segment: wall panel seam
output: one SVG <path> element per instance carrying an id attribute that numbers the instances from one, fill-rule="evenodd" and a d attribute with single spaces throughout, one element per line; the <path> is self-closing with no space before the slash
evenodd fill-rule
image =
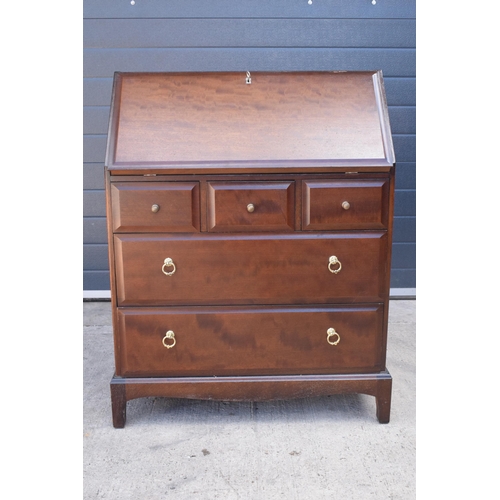
<path id="1" fill-rule="evenodd" d="M 167 50 L 206 50 L 221 49 L 238 51 L 242 49 L 263 50 L 294 50 L 298 49 L 317 50 L 321 50 L 354 51 L 371 51 L 378 50 L 399 52 L 406 51 L 416 52 L 416 47 L 369 47 L 357 46 L 349 47 L 327 46 L 254 46 L 250 45 L 232 46 L 222 45 L 218 46 L 214 45 L 212 46 L 169 46 L 147 47 L 102 47 L 104 48 L 89 47 L 82 49 L 85 51 L 133 51 L 140 50 L 144 51 Z"/>
<path id="2" fill-rule="evenodd" d="M 308 21 L 325 20 L 352 21 L 364 20 L 371 21 L 398 21 L 402 20 L 407 21 L 412 21 L 416 22 L 416 17 L 334 17 L 259 17 L 187 17 L 174 17 L 163 16 L 159 17 L 83 17 L 83 21 L 90 20 L 98 21 L 103 20 L 125 20 L 129 21 L 156 20 L 203 20 L 212 21 L 225 20 L 229 21 L 234 20 L 246 20 L 250 21 L 269 20 L 304 20 Z"/>

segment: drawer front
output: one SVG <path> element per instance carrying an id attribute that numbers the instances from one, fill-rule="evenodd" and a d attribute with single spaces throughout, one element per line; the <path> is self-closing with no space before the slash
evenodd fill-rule
<path id="1" fill-rule="evenodd" d="M 199 189 L 199 182 L 118 182 L 111 184 L 111 199 L 113 219 L 113 232 L 137 232 L 141 231 L 156 232 L 196 232 L 200 230 Z"/>
<path id="2" fill-rule="evenodd" d="M 386 264 L 387 236 L 385 232 L 305 233 L 274 235 L 218 235 L 214 234 L 170 235 L 114 235 L 118 305 L 247 304 L 298 304 L 348 302 L 376 302 L 384 300 L 386 292 Z M 330 262 L 330 256 L 335 256 L 339 262 Z"/>
<path id="3" fill-rule="evenodd" d="M 208 230 L 212 232 L 262 231 L 293 231 L 295 226 L 294 221 L 294 182 L 209 182 L 207 196 L 208 206 Z"/>
<path id="4" fill-rule="evenodd" d="M 379 371 L 383 368 L 382 339 L 383 306 L 379 304 L 365 306 L 280 308 L 251 307 L 243 308 L 147 308 L 141 309 L 127 308 L 118 310 L 119 324 L 119 354 L 117 358 L 117 376 L 207 376 L 269 374 L 311 374 Z M 331 327 L 336 331 L 328 336 L 328 331 Z"/>
<path id="5" fill-rule="evenodd" d="M 302 230 L 308 230 L 374 229 L 382 229 L 388 226 L 389 180 L 361 179 L 351 181 L 344 180 L 314 181 L 303 181 L 302 220 Z"/>

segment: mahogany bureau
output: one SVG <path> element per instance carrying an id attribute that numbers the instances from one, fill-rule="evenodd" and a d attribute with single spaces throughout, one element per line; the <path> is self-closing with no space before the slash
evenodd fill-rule
<path id="1" fill-rule="evenodd" d="M 358 72 L 115 73 L 105 172 L 115 358 L 115 373 L 111 381 L 113 426 L 124 427 L 127 401 L 141 397 L 159 397 L 257 401 L 320 396 L 341 393 L 361 393 L 375 396 L 378 422 L 389 422 L 392 378 L 386 368 L 386 353 L 395 161 L 381 71 Z"/>

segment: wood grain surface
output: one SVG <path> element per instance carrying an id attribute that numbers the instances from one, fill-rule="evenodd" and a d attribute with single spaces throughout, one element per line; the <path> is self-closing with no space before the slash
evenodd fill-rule
<path id="1" fill-rule="evenodd" d="M 358 373 L 379 371 L 384 367 L 378 347 L 381 341 L 383 310 L 382 304 L 361 306 L 277 308 L 273 307 L 219 308 L 170 308 L 166 309 L 138 308 L 121 308 L 118 313 L 120 324 L 120 344 L 125 347 L 120 352 L 120 363 L 117 369 L 117 376 L 196 376 L 345 373 L 349 371 Z M 174 331 L 176 342 L 173 348 L 165 348 L 161 341 L 168 330 Z M 327 343 L 327 332 L 328 328 L 334 328 L 340 340 L 336 346 Z"/>
<path id="2" fill-rule="evenodd" d="M 388 139 L 382 93 L 377 72 L 364 72 L 252 73 L 251 84 L 246 84 L 245 72 L 232 73 L 206 73 L 202 79 L 195 74 L 123 74 L 117 75 L 117 81 L 120 109 L 116 132 L 116 148 L 108 159 L 108 163 L 125 164 L 157 164 L 202 162 L 281 161 L 348 160 L 392 163 L 392 152 L 386 143 Z"/>
<path id="3" fill-rule="evenodd" d="M 350 233 L 264 234 L 191 234 L 176 235 L 132 234 L 114 235 L 117 283 L 118 305 L 247 304 L 299 304 L 372 301 L 379 302 L 385 299 L 387 236 L 383 231 Z M 176 272 L 170 277 L 161 272 L 165 258 L 171 258 L 176 266 Z M 336 256 L 343 266 L 336 275 L 328 270 L 329 256 Z"/>

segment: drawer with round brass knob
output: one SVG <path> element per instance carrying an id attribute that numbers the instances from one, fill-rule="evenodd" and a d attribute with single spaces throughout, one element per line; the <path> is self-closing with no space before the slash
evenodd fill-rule
<path id="1" fill-rule="evenodd" d="M 389 183 L 389 178 L 372 178 L 360 176 L 357 180 L 348 179 L 336 180 L 307 180 L 302 182 L 302 229 L 313 231 L 352 229 L 386 229 L 388 224 L 388 216 L 386 200 L 388 195 Z"/>
<path id="2" fill-rule="evenodd" d="M 273 231 L 288 232 L 295 230 L 295 182 L 241 182 L 229 181 L 227 182 L 209 182 L 207 186 L 208 212 L 208 231 L 213 232 Z"/>
<path id="3" fill-rule="evenodd" d="M 199 182 L 113 182 L 111 186 L 111 202 L 113 214 L 113 230 L 120 233 L 141 231 L 150 232 L 198 232 L 200 228 L 199 199 L 200 195 Z"/>

